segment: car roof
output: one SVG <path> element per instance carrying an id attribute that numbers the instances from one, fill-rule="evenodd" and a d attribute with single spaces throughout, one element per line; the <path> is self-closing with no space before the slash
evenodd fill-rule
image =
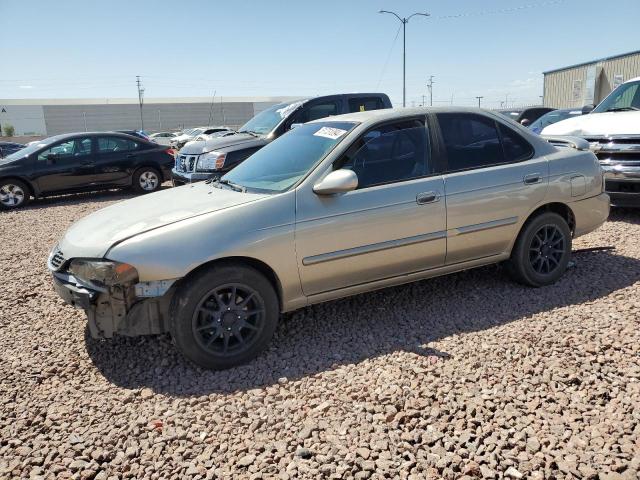
<path id="1" fill-rule="evenodd" d="M 412 108 L 392 108 L 350 113 L 314 120 L 310 123 L 333 121 L 352 121 L 362 123 L 367 123 L 371 121 L 380 121 L 398 119 L 412 116 L 425 115 L 429 113 L 480 113 L 484 114 L 495 115 L 492 111 L 469 107 L 416 107 Z"/>
<path id="2" fill-rule="evenodd" d="M 41 140 L 56 141 L 75 138 L 87 136 L 91 136 L 104 135 L 113 136 L 131 139 L 137 141 L 147 141 L 140 137 L 132 135 L 125 133 L 114 131 L 95 131 L 93 132 L 78 132 L 55 135 L 56 136 L 47 137 Z"/>

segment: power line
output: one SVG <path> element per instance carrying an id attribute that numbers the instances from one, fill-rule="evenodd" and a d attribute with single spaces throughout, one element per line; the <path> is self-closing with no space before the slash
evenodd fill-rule
<path id="1" fill-rule="evenodd" d="M 515 7 L 512 7 L 495 10 L 490 10 L 474 12 L 456 14 L 431 17 L 435 19 L 453 19 L 469 17 L 513 13 L 528 9 L 543 7 L 564 3 L 567 0 L 549 0 L 541 2 L 527 4 Z"/>
<path id="2" fill-rule="evenodd" d="M 382 79 L 386 70 L 395 46 L 395 44 L 399 35 L 402 25 L 398 28 L 390 49 L 387 56 L 386 60 L 380 75 L 376 88 L 376 90 L 378 90 L 382 81 Z"/>

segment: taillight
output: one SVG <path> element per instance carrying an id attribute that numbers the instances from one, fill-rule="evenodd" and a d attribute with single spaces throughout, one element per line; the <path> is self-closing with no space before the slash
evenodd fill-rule
<path id="1" fill-rule="evenodd" d="M 176 150 L 172 148 L 169 148 L 165 150 L 166 153 L 172 156 L 175 156 L 177 152 L 176 151 Z"/>

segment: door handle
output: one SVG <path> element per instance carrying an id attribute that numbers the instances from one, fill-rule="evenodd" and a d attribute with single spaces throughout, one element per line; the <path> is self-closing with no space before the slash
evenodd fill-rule
<path id="1" fill-rule="evenodd" d="M 524 184 L 529 185 L 540 183 L 542 180 L 542 175 L 539 173 L 532 173 L 534 174 L 529 174 L 524 176 L 523 180 Z"/>
<path id="2" fill-rule="evenodd" d="M 431 192 L 426 192 L 417 194 L 416 198 L 416 202 L 420 205 L 422 205 L 436 202 L 439 200 L 439 196 L 438 192 L 430 191 Z"/>
<path id="3" fill-rule="evenodd" d="M 127 153 L 126 158 L 133 158 L 137 156 L 134 154 L 128 154 Z"/>

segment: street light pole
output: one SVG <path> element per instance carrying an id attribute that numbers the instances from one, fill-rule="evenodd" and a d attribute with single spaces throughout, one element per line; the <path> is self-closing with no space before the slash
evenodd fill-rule
<path id="1" fill-rule="evenodd" d="M 408 17 L 401 17 L 396 13 L 391 11 L 381 10 L 380 9 L 379 13 L 385 13 L 394 15 L 403 25 L 403 107 L 406 107 L 406 25 L 412 17 L 418 15 L 428 17 L 431 15 L 427 13 L 422 13 L 418 12 L 414 13 Z"/>
<path id="2" fill-rule="evenodd" d="M 482 100 L 483 96 L 476 96 L 476 97 L 478 101 L 478 108 L 481 108 L 481 98 Z"/>

